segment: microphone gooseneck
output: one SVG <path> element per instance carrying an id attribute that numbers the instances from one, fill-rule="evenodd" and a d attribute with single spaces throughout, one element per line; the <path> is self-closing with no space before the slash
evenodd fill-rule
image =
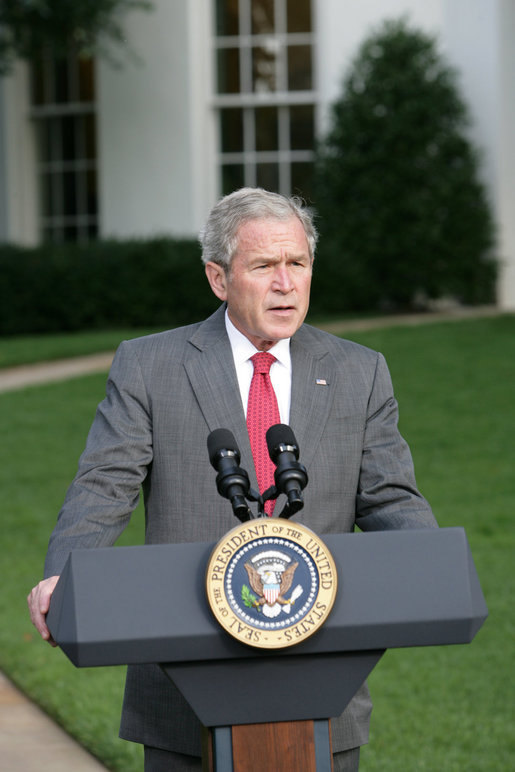
<path id="1" fill-rule="evenodd" d="M 308 476 L 305 467 L 298 462 L 299 450 L 295 436 L 290 426 L 283 424 L 276 424 L 269 428 L 266 434 L 267 445 L 270 457 L 276 466 L 274 476 L 277 492 L 287 494 L 287 503 L 280 517 L 289 517 L 304 507 L 302 491 L 308 482 Z"/>
<path id="2" fill-rule="evenodd" d="M 211 464 L 217 472 L 216 483 L 219 494 L 230 501 L 235 515 L 242 523 L 252 518 L 246 499 L 250 492 L 250 482 L 247 472 L 239 466 L 240 458 L 240 453 L 232 432 L 226 429 L 217 429 L 210 433 L 207 440 L 208 451 Z"/>

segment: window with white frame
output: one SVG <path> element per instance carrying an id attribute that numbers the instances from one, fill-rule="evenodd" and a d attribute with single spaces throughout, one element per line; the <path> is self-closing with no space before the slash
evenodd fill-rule
<path id="1" fill-rule="evenodd" d="M 96 238 L 98 230 L 97 167 L 94 63 L 92 59 L 79 58 L 71 53 L 67 57 L 57 58 L 49 54 L 32 64 L 32 102 L 31 115 L 35 126 L 37 146 L 37 167 L 38 171 L 40 236 L 43 241 L 64 242 L 84 242 Z"/>
<path id="2" fill-rule="evenodd" d="M 225 194 L 244 185 L 257 186 L 286 194 L 294 193 L 309 199 L 312 185 L 315 131 L 315 91 L 313 61 L 314 38 L 311 0 L 215 0 L 216 107 L 218 115 L 218 153 L 221 192 Z"/>

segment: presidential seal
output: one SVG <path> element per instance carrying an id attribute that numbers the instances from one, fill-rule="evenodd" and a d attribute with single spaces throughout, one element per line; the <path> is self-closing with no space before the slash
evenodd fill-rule
<path id="1" fill-rule="evenodd" d="M 320 628 L 329 614 L 336 596 L 337 576 L 334 561 L 327 547 L 315 533 L 303 525 L 278 518 L 259 518 L 239 525 L 226 534 L 215 547 L 208 562 L 206 580 L 208 602 L 217 621 L 229 634 L 241 642 L 254 647 L 272 649 L 294 645 L 309 637 Z"/>

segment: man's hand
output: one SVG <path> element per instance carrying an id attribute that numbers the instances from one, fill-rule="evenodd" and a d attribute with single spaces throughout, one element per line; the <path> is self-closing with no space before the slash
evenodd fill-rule
<path id="1" fill-rule="evenodd" d="M 46 615 L 49 609 L 51 597 L 60 576 L 53 576 L 42 581 L 32 589 L 27 598 L 31 620 L 43 639 L 47 641 L 53 646 L 57 646 L 46 624 Z"/>

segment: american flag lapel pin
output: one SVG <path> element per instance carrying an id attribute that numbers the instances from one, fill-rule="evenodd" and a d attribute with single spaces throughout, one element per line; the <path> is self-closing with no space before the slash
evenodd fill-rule
<path id="1" fill-rule="evenodd" d="M 322 378 L 317 378 L 316 381 L 316 385 L 325 386 L 327 386 L 327 380 Z"/>

